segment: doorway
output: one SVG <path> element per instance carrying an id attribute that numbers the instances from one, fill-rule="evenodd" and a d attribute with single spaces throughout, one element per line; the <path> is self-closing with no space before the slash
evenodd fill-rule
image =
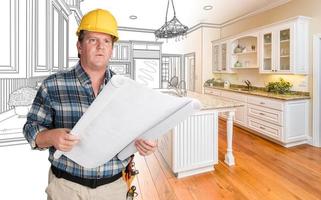
<path id="1" fill-rule="evenodd" d="M 195 92 L 195 53 L 193 52 L 194 53 L 185 54 L 184 57 L 186 73 L 187 79 L 186 77 L 187 86 L 187 90 Z"/>
<path id="2" fill-rule="evenodd" d="M 161 74 L 161 87 L 163 88 L 167 88 L 168 86 L 169 81 L 174 77 L 178 77 L 178 82 L 185 80 L 185 77 L 182 60 L 182 55 L 178 54 L 164 54 L 162 55 Z"/>

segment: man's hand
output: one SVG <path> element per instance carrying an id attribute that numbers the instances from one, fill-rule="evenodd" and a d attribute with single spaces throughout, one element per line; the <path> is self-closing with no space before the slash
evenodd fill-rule
<path id="1" fill-rule="evenodd" d="M 53 146 L 58 150 L 66 152 L 70 151 L 79 141 L 79 137 L 75 135 L 69 134 L 70 130 L 71 129 L 62 128 L 58 128 L 56 129 L 46 130 L 41 132 L 37 135 L 36 142 L 37 146 L 41 148 L 43 148 Z"/>
<path id="2" fill-rule="evenodd" d="M 157 142 L 155 141 L 139 139 L 138 138 L 135 142 L 136 149 L 137 149 L 140 155 L 145 156 L 149 155 L 155 151 L 157 147 Z"/>

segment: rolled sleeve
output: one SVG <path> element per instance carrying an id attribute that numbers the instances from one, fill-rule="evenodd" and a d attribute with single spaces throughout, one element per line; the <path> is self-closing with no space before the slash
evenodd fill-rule
<path id="1" fill-rule="evenodd" d="M 38 134 L 40 132 L 44 130 L 52 128 L 52 109 L 50 99 L 45 87 L 42 85 L 39 89 L 27 117 L 27 121 L 23 128 L 23 133 L 26 139 L 31 146 L 32 149 L 36 149 L 41 150 L 48 149 L 46 148 L 38 148 L 35 141 Z"/>

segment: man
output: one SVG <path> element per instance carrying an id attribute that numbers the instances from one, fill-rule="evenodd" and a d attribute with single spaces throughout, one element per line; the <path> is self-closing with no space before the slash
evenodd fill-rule
<path id="1" fill-rule="evenodd" d="M 45 79 L 38 91 L 24 127 L 24 134 L 33 149 L 44 149 L 49 148 L 49 160 L 51 163 L 51 168 L 49 174 L 49 183 L 46 190 L 49 200 L 56 200 L 93 199 L 97 200 L 110 199 L 114 200 L 121 199 L 126 199 L 127 187 L 126 183 L 121 179 L 122 173 L 131 160 L 131 157 L 122 161 L 115 157 L 103 165 L 96 168 L 84 168 L 66 157 L 62 156 L 58 159 L 54 159 L 53 155 L 56 150 L 69 151 L 80 141 L 77 136 L 69 134 L 71 130 L 97 96 L 103 87 L 112 77 L 113 73 L 107 66 L 109 60 L 112 54 L 113 43 L 118 40 L 117 23 L 112 14 L 105 10 L 98 9 L 90 12 L 85 15 L 82 20 L 77 31 L 78 39 L 77 45 L 79 61 L 75 68 L 67 72 L 59 73 L 52 75 Z M 134 143 L 139 153 L 144 156 L 148 155 L 155 151 L 157 145 L 154 141 L 138 140 Z"/>

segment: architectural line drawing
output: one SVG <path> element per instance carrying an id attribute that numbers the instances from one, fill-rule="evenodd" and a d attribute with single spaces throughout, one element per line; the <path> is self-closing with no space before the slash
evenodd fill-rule
<path id="1" fill-rule="evenodd" d="M 4 0 L 1 4 L 1 16 L 6 19 L 5 23 L 6 31 L 0 33 L 2 38 L 9 38 L 4 41 L 3 46 L 7 48 L 1 48 L 0 75 L 0 147 L 7 146 L 26 144 L 25 140 L 22 133 L 22 128 L 26 119 L 26 115 L 36 92 L 42 80 L 51 74 L 71 69 L 78 61 L 77 53 L 75 45 L 76 41 L 75 31 L 83 14 L 81 7 L 83 0 L 29 0 L 25 1 L 11 0 Z M 108 66 L 116 73 L 133 79 L 137 79 L 137 81 L 154 88 L 166 88 L 170 78 L 179 74 L 180 80 L 185 80 L 185 75 L 181 72 L 183 63 L 180 64 L 176 71 L 166 71 L 165 67 L 162 61 L 162 42 L 155 42 L 153 37 L 153 40 L 142 41 L 138 40 L 121 40 L 116 43 L 113 50 L 113 56 Z M 118 30 L 134 33 L 140 33 L 153 34 L 153 29 L 130 27 L 122 26 Z M 171 54 L 166 56 L 171 59 Z M 29 91 L 33 91 L 31 97 Z M 172 68 L 171 64 L 166 67 Z M 14 95 L 15 92 L 20 94 Z"/>
<path id="2" fill-rule="evenodd" d="M 143 61 L 143 64 L 147 67 L 145 68 L 140 68 L 136 71 L 141 74 L 137 75 L 137 79 L 142 82 L 143 82 L 143 84 L 147 86 L 149 81 L 154 81 L 153 74 L 158 74 L 158 63 L 155 61 L 149 60 L 145 60 L 147 61 Z"/>

